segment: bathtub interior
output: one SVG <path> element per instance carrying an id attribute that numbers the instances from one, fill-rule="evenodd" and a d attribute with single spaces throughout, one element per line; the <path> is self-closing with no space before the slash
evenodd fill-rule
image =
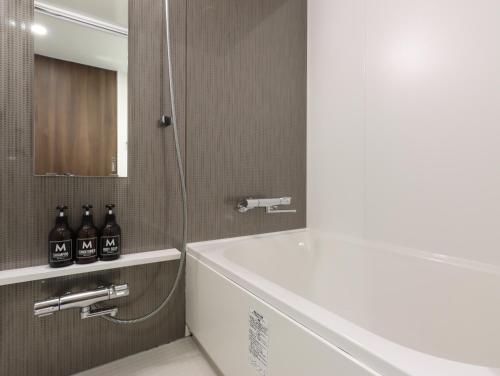
<path id="1" fill-rule="evenodd" d="M 307 230 L 264 238 L 248 239 L 225 247 L 223 254 L 226 259 L 344 318 L 369 331 L 400 345 L 441 358 L 486 367 L 500 368 L 500 358 L 497 353 L 500 346 L 500 298 L 498 289 L 500 275 L 495 267 L 485 270 L 464 265 L 453 265 L 445 260 L 428 257 L 406 250 L 402 252 L 392 249 L 340 237 L 323 237 Z"/>

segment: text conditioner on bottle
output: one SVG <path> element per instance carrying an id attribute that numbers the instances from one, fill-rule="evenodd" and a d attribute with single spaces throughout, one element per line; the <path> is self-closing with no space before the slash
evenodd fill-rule
<path id="1" fill-rule="evenodd" d="M 78 264 L 85 264 L 94 262 L 98 260 L 97 247 L 97 229 L 94 225 L 93 221 L 93 217 L 91 213 L 92 205 L 83 205 L 82 208 L 84 211 L 81 227 L 77 230 L 76 249 L 76 255 L 75 259 Z"/>

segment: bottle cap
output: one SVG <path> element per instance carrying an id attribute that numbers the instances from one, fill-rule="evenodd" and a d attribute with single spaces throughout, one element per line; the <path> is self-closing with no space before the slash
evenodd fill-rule
<path id="1" fill-rule="evenodd" d="M 57 206 L 57 210 L 59 210 L 59 215 L 60 217 L 64 217 L 65 213 L 64 214 L 64 210 L 66 210 L 69 208 L 66 205 L 62 204 L 61 204 Z"/>

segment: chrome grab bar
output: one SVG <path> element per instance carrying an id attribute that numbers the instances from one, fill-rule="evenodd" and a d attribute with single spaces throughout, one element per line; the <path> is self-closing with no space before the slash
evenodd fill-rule
<path id="1" fill-rule="evenodd" d="M 60 311 L 75 308 L 81 308 L 81 319 L 106 315 L 115 316 L 118 311 L 117 307 L 102 309 L 94 306 L 97 303 L 112 300 L 128 296 L 130 291 L 127 283 L 121 285 L 113 285 L 109 287 L 103 287 L 93 290 L 74 293 L 68 293 L 60 297 L 51 298 L 46 300 L 40 301 L 34 303 L 34 315 L 38 317 L 48 316 Z"/>

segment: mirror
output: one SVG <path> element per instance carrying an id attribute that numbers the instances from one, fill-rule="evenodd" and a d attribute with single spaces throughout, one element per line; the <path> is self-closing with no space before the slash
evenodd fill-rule
<path id="1" fill-rule="evenodd" d="M 35 8 L 34 21 L 30 28 L 34 39 L 35 64 L 34 87 L 34 174 L 44 176 L 92 176 L 127 177 L 127 149 L 128 127 L 127 113 L 128 69 L 128 0 L 45 0 L 34 2 Z"/>

